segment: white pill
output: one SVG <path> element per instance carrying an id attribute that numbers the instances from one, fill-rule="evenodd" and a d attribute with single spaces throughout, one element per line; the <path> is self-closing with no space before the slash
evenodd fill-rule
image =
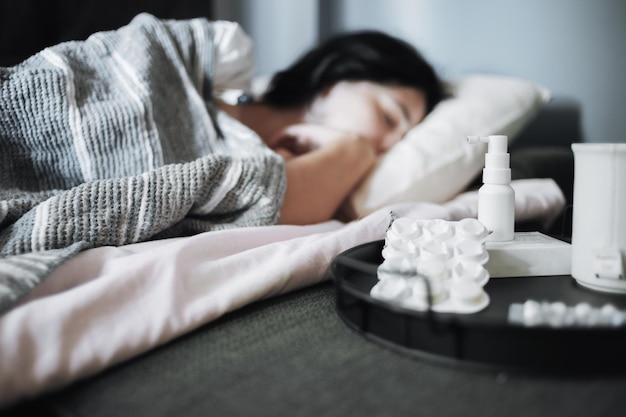
<path id="1" fill-rule="evenodd" d="M 466 281 L 471 281 L 476 283 L 479 285 L 484 286 L 489 279 L 489 274 L 487 270 L 481 264 L 474 262 L 468 262 L 460 261 L 456 262 L 452 269 L 452 273 L 453 279 L 457 280 Z"/>
<path id="2" fill-rule="evenodd" d="M 548 322 L 552 327 L 559 327 L 564 326 L 567 322 L 567 315 L 568 309 L 564 302 L 554 302 L 549 305 Z"/>
<path id="3" fill-rule="evenodd" d="M 416 220 L 407 217 L 403 217 L 395 220 L 392 224 L 390 228 L 386 234 L 392 238 L 401 238 L 404 240 L 410 240 L 417 239 L 422 233 L 421 227 Z"/>
<path id="4" fill-rule="evenodd" d="M 372 289 L 370 293 L 373 297 L 385 300 L 398 300 L 411 293 L 410 290 L 405 279 L 395 276 L 379 281 Z"/>
<path id="5" fill-rule="evenodd" d="M 392 257 L 394 258 L 385 259 L 378 267 L 377 274 L 379 279 L 386 279 L 390 277 L 395 277 L 397 276 L 404 277 L 404 274 L 410 274 L 411 272 L 415 273 L 415 269 L 414 264 L 410 258 L 406 257 Z"/>
<path id="6" fill-rule="evenodd" d="M 439 259 L 434 258 L 432 259 L 426 259 L 418 263 L 417 268 L 417 272 L 422 275 L 432 280 L 438 281 L 442 281 L 448 279 L 448 269 L 446 263 Z"/>
<path id="7" fill-rule="evenodd" d="M 406 255 L 419 256 L 418 248 L 409 241 L 406 241 L 399 238 L 397 239 L 392 239 L 386 238 L 385 245 L 382 251 L 383 258 L 388 258 L 399 255 Z"/>
<path id="8" fill-rule="evenodd" d="M 592 308 L 590 304 L 583 302 L 577 304 L 574 308 L 574 315 L 577 323 L 581 325 L 586 325 L 590 323 L 592 312 Z"/>
<path id="9" fill-rule="evenodd" d="M 529 326 L 533 326 L 538 324 L 542 322 L 541 304 L 533 300 L 529 300 L 524 303 L 523 310 L 523 320 L 525 325 Z"/>
<path id="10" fill-rule="evenodd" d="M 616 327 L 622 325 L 624 321 L 624 314 L 617 309 L 616 307 L 611 304 L 606 304 L 600 308 L 600 312 L 602 319 L 603 323 L 607 325 Z"/>
<path id="11" fill-rule="evenodd" d="M 449 246 L 444 242 L 440 242 L 432 240 L 425 243 L 421 248 L 420 254 L 423 260 L 430 260 L 434 259 L 445 262 L 451 256 L 451 252 Z"/>
<path id="12" fill-rule="evenodd" d="M 472 218 L 466 218 L 458 222 L 457 229 L 457 234 L 463 238 L 468 239 L 479 241 L 483 241 L 487 237 L 489 233 L 487 228 L 480 222 L 476 219 Z"/>
<path id="13" fill-rule="evenodd" d="M 481 242 L 473 240 L 461 240 L 455 247 L 455 253 L 456 259 L 463 261 L 470 261 L 478 263 L 485 263 L 488 259 L 487 250 Z"/>
<path id="14" fill-rule="evenodd" d="M 434 239 L 438 241 L 445 241 L 449 239 L 454 236 L 454 229 L 448 221 L 437 219 L 428 222 L 425 227 L 426 230 L 430 239 Z"/>
<path id="15" fill-rule="evenodd" d="M 484 294 L 482 287 L 474 282 L 468 281 L 459 281 L 453 280 L 451 283 L 450 290 L 449 290 L 451 299 L 452 299 L 461 303 L 473 305 L 478 304 L 483 300 Z"/>
<path id="16" fill-rule="evenodd" d="M 419 302 L 427 303 L 427 296 L 429 289 L 430 292 L 432 303 L 437 303 L 444 299 L 446 294 L 445 290 L 441 281 L 421 278 L 412 278 L 409 282 L 411 293 L 410 297 Z"/>

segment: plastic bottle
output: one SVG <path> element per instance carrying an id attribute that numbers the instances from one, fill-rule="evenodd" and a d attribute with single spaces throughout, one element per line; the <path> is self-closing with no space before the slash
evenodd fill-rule
<path id="1" fill-rule="evenodd" d="M 513 240 L 514 236 L 515 208 L 515 195 L 511 184 L 510 155 L 507 150 L 508 142 L 507 136 L 501 135 L 492 135 L 487 137 L 471 136 L 467 138 L 468 143 L 488 143 L 488 150 L 485 156 L 485 166 L 483 170 L 483 184 L 478 192 L 478 219 L 490 232 L 487 241 L 505 242 Z"/>

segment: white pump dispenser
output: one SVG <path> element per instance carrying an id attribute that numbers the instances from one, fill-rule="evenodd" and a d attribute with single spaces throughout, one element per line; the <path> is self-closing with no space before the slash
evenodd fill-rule
<path id="1" fill-rule="evenodd" d="M 482 142 L 488 144 L 488 150 L 485 156 L 485 166 L 483 170 L 483 184 L 478 193 L 478 220 L 491 232 L 487 240 L 497 242 L 513 241 L 514 237 L 515 207 L 515 195 L 511 184 L 510 155 L 507 150 L 508 142 L 507 136 L 501 135 L 492 135 L 487 137 L 471 136 L 467 138 L 468 143 L 473 144 Z"/>

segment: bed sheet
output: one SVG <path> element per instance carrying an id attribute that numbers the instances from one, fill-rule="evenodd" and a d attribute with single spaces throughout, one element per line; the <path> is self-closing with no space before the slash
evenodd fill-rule
<path id="1" fill-rule="evenodd" d="M 311 285 L 327 279 L 327 267 L 336 254 L 356 245 L 383 238 L 390 219 L 389 213 L 423 219 L 459 220 L 477 215 L 477 192 L 465 192 L 445 204 L 413 203 L 390 206 L 375 212 L 362 219 L 348 223 L 333 221 L 307 226 L 276 225 L 205 233 L 190 237 L 155 241 L 117 247 L 102 247 L 85 251 L 61 266 L 17 306 L 0 317 L 0 407 L 22 399 L 60 388 L 152 349 L 244 305 Z M 516 219 L 552 219 L 564 208 L 565 198 L 556 183 L 548 178 L 513 181 L 516 194 Z"/>

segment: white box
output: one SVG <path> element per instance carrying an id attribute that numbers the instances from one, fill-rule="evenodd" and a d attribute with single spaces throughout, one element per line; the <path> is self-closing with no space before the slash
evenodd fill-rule
<path id="1" fill-rule="evenodd" d="M 489 255 L 489 260 L 485 266 L 489 273 L 491 278 L 509 277 L 571 275 L 571 248 L 570 244 L 543 234 L 539 232 L 515 232 L 513 241 L 503 242 L 495 242 L 487 241 L 486 245 Z"/>

